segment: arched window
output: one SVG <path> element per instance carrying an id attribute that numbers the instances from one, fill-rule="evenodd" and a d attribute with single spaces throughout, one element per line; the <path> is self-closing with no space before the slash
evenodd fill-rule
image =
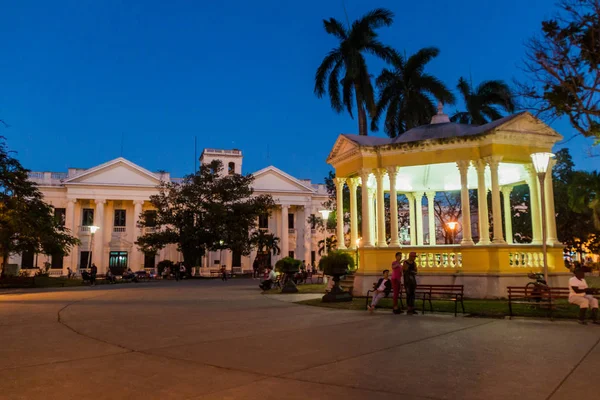
<path id="1" fill-rule="evenodd" d="M 235 163 L 233 162 L 229 162 L 228 167 L 228 174 L 231 175 L 235 173 Z"/>

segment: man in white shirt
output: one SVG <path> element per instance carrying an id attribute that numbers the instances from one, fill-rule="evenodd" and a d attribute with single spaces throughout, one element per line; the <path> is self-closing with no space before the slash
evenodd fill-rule
<path id="1" fill-rule="evenodd" d="M 389 278 L 389 270 L 383 270 L 383 277 L 379 279 L 377 283 L 374 284 L 374 288 L 373 297 L 371 304 L 367 309 L 372 313 L 373 313 L 377 304 L 380 300 L 382 298 L 386 296 L 391 292 L 392 288 L 392 284 Z"/>
<path id="2" fill-rule="evenodd" d="M 575 276 L 569 279 L 569 303 L 580 306 L 579 323 L 585 325 L 585 316 L 588 308 L 592 307 L 592 312 L 591 316 L 593 324 L 600 324 L 597 318 L 599 304 L 597 299 L 592 295 L 598 293 L 598 289 L 589 289 L 584 277 L 585 275 L 582 269 L 576 269 L 574 273 Z"/>
<path id="3" fill-rule="evenodd" d="M 267 279 L 264 280 L 262 284 L 258 286 L 265 291 L 270 290 L 276 278 L 276 275 L 271 266 L 269 266 L 268 268 L 267 266 L 268 274 Z"/>

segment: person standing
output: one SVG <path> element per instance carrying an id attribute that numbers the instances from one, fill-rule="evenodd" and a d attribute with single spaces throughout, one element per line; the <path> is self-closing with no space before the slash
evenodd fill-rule
<path id="1" fill-rule="evenodd" d="M 93 262 L 90 271 L 90 282 L 91 286 L 95 286 L 96 282 L 96 278 L 98 269 L 94 263 Z"/>
<path id="2" fill-rule="evenodd" d="M 187 273 L 186 267 L 185 266 L 183 262 L 180 262 L 179 273 L 180 271 L 180 279 L 184 279 Z"/>
<path id="3" fill-rule="evenodd" d="M 227 277 L 226 266 L 224 265 L 221 267 L 222 281 L 227 281 Z"/>
<path id="4" fill-rule="evenodd" d="M 392 272 L 391 283 L 393 291 L 393 314 L 399 314 L 402 312 L 398 308 L 398 300 L 400 293 L 403 268 L 401 260 L 402 258 L 402 253 L 398 251 L 395 255 L 395 260 L 392 264 Z"/>
<path id="5" fill-rule="evenodd" d="M 404 287 L 406 291 L 407 305 L 407 315 L 418 314 L 415 310 L 415 293 L 417 285 L 416 277 L 417 273 L 416 252 L 410 252 L 408 259 L 404 261 L 403 265 L 403 269 Z"/>
<path id="6" fill-rule="evenodd" d="M 259 277 L 259 264 L 258 257 L 256 257 L 253 263 L 253 279 L 258 279 Z"/>

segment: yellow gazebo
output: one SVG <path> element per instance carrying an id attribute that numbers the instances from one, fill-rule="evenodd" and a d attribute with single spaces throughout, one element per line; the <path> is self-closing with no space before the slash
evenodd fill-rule
<path id="1" fill-rule="evenodd" d="M 545 197 L 548 267 L 551 285 L 563 283 L 569 271 L 563 267 L 562 245 L 557 241 L 551 168 L 551 161 L 544 182 L 545 196 L 541 196 L 538 177 L 530 154 L 551 151 L 553 145 L 563 137 L 526 111 L 480 126 L 451 123 L 440 105 L 430 124 L 411 129 L 395 139 L 345 134 L 339 136 L 327 160 L 336 169 L 337 210 L 343 210 L 343 189 L 346 184 L 350 191 L 350 214 L 349 241 L 343 242 L 345 229 L 342 217 L 337 220 L 338 249 L 355 249 L 360 260 L 354 283 L 354 294 L 365 294 L 382 270 L 389 269 L 397 251 L 402 251 L 405 256 L 412 250 L 418 253 L 421 283 L 464 284 L 466 295 L 474 297 L 504 297 L 507 285 L 527 283 L 526 273 L 541 272 L 543 267 L 541 198 Z M 428 211 L 427 222 L 423 217 L 423 196 L 427 199 L 428 210 L 432 210 L 436 192 L 460 191 L 462 207 L 462 241 L 456 245 L 437 245 L 436 240 L 436 224 L 434 213 Z M 513 186 L 523 184 L 529 185 L 533 235 L 531 244 L 513 244 L 510 197 Z M 399 236 L 397 196 L 403 193 L 409 201 L 410 239 L 402 243 Z M 473 232 L 490 232 L 490 226 L 487 195 L 491 191 L 491 212 L 494 223 L 492 235 L 480 234 L 477 244 L 473 240 Z M 358 234 L 358 209 L 356 191 L 360 185 L 362 196 L 362 238 Z M 469 189 L 477 190 L 478 213 L 469 210 Z M 390 230 L 386 230 L 384 202 L 387 191 L 390 199 Z"/>

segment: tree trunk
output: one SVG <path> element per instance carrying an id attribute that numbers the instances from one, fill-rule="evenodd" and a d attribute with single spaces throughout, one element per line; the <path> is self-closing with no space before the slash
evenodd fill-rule
<path id="1" fill-rule="evenodd" d="M 359 84 L 355 82 L 354 86 L 357 105 L 358 120 L 359 126 L 359 135 L 368 136 L 366 111 L 364 108 L 361 89 Z"/>
<path id="2" fill-rule="evenodd" d="M 2 270 L 0 274 L 0 277 L 5 277 L 5 273 L 8 262 L 9 257 L 9 253 L 7 251 L 3 251 L 2 254 L 3 258 L 2 263 Z"/>

